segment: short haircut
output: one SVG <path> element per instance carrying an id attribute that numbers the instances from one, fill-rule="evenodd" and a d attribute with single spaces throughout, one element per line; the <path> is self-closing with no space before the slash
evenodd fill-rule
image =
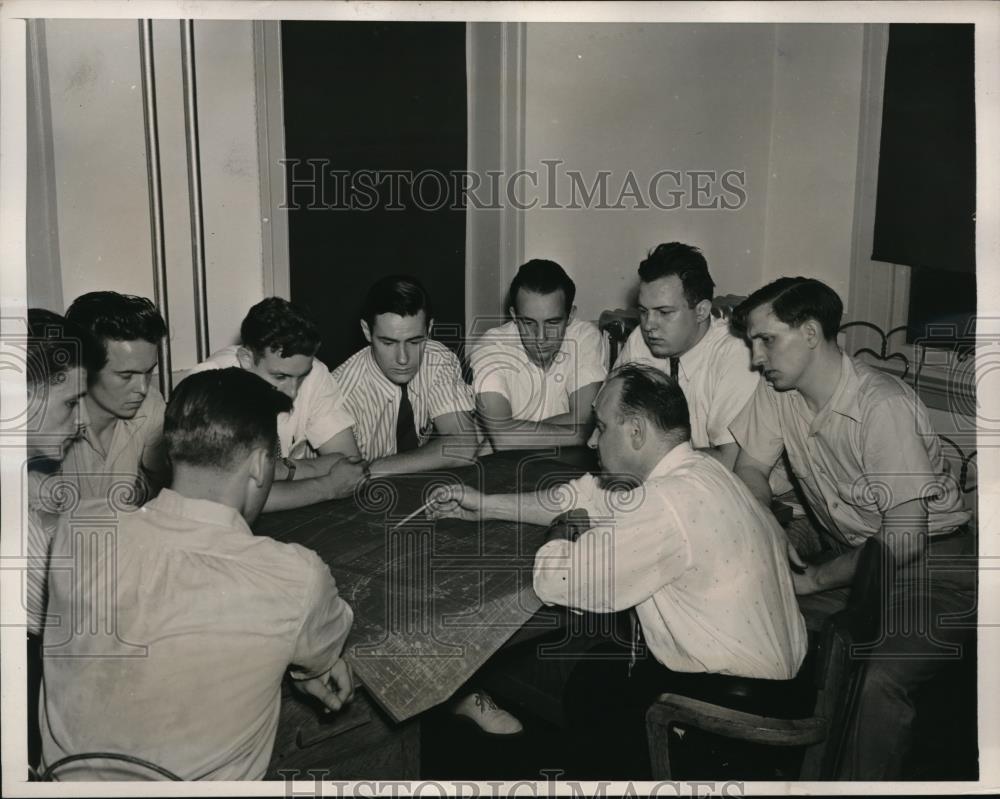
<path id="1" fill-rule="evenodd" d="M 252 351 L 256 360 L 262 359 L 268 350 L 273 350 L 281 357 L 287 358 L 296 355 L 314 356 L 320 347 L 321 340 L 319 330 L 313 321 L 288 301 L 279 297 L 268 297 L 251 308 L 242 322 L 240 332 L 242 344 Z"/>
<path id="2" fill-rule="evenodd" d="M 157 345 L 167 332 L 165 322 L 154 304 L 147 298 L 110 291 L 98 291 L 84 294 L 74 300 L 67 310 L 65 318 L 90 332 L 100 347 L 101 361 L 99 368 L 103 368 L 107 361 L 106 340 L 127 341 L 143 340 Z"/>
<path id="3" fill-rule="evenodd" d="M 679 442 L 688 441 L 691 435 L 689 409 L 686 399 L 677 381 L 658 368 L 643 364 L 629 364 L 613 370 L 608 376 L 606 385 L 616 378 L 622 382 L 619 398 L 619 412 L 626 415 L 638 414 L 647 419 L 662 432 L 673 437 Z"/>
<path id="4" fill-rule="evenodd" d="M 26 379 L 28 384 L 33 386 L 60 381 L 60 376 L 72 369 L 80 367 L 88 371 L 100 369 L 102 362 L 101 353 L 91 335 L 84 329 L 52 311 L 31 307 L 28 311 L 28 330 L 26 364 Z"/>
<path id="5" fill-rule="evenodd" d="M 508 300 L 509 307 L 516 307 L 517 292 L 521 289 L 545 295 L 562 290 L 565 301 L 565 311 L 568 315 L 573 306 L 576 290 L 574 282 L 559 264 L 551 260 L 539 259 L 532 259 L 521 266 L 510 285 Z"/>
<path id="6" fill-rule="evenodd" d="M 755 291 L 733 311 L 733 328 L 745 336 L 747 332 L 749 314 L 759 306 L 770 304 L 775 317 L 791 327 L 798 327 L 810 318 L 820 323 L 825 340 L 831 341 L 836 339 L 841 324 L 843 305 L 839 295 L 829 287 L 817 279 L 801 277 L 781 277 Z"/>
<path id="7" fill-rule="evenodd" d="M 423 310 L 428 324 L 432 316 L 430 298 L 422 285 L 416 278 L 406 275 L 391 275 L 378 280 L 369 290 L 362 307 L 362 319 L 373 329 L 376 316 L 387 313 L 392 313 L 403 317 L 416 315 Z"/>
<path id="8" fill-rule="evenodd" d="M 236 367 L 195 373 L 183 380 L 174 391 L 165 411 L 163 434 L 166 450 L 171 462 L 224 469 L 233 465 L 257 446 L 276 453 L 278 444 L 277 414 L 291 410 L 292 402 L 290 398 L 253 373 Z"/>
<path id="9" fill-rule="evenodd" d="M 702 300 L 712 300 L 715 285 L 709 273 L 706 260 L 699 249 L 693 246 L 677 242 L 661 243 L 647 254 L 647 258 L 640 263 L 638 273 L 641 281 L 647 283 L 674 275 L 680 280 L 689 307 L 693 308 Z"/>

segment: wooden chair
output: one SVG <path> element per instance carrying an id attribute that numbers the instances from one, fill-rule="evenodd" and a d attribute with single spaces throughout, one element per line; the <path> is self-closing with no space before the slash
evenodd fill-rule
<path id="1" fill-rule="evenodd" d="M 696 729 L 730 739 L 780 747 L 801 747 L 805 748 L 799 779 L 832 779 L 836 777 L 846 731 L 866 669 L 864 660 L 851 656 L 854 644 L 876 641 L 882 620 L 883 597 L 895 572 L 895 559 L 879 538 L 871 538 L 864 547 L 851 588 L 851 597 L 847 607 L 827 620 L 820 635 L 810 643 L 810 652 L 802 667 L 813 669 L 812 681 L 817 691 L 812 716 L 796 719 L 784 719 L 752 714 L 675 694 L 665 693 L 648 709 L 646 716 L 647 735 L 653 779 L 672 780 L 669 748 L 671 730 L 678 727 Z"/>

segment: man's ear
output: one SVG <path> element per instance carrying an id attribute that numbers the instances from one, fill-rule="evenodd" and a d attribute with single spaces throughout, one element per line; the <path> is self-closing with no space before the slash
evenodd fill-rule
<path id="1" fill-rule="evenodd" d="M 647 433 L 648 433 L 645 419 L 638 415 L 634 415 L 628 418 L 629 436 L 629 440 L 633 450 L 637 451 L 641 450 L 644 444 Z"/>
<path id="2" fill-rule="evenodd" d="M 269 469 L 272 456 L 266 448 L 262 447 L 256 447 L 250 451 L 248 458 L 248 477 L 259 487 L 263 487 L 266 481 L 266 477 Z"/>
<path id="3" fill-rule="evenodd" d="M 702 322 L 711 315 L 712 301 L 707 299 L 697 302 L 694 309 L 697 322 Z"/>
<path id="4" fill-rule="evenodd" d="M 366 320 L 361 320 L 360 322 L 361 328 L 365 337 L 366 341 L 370 343 L 372 342 L 372 334 L 369 326 Z"/>
<path id="5" fill-rule="evenodd" d="M 255 360 L 253 352 L 248 348 L 242 345 L 237 348 L 236 354 L 239 365 L 242 369 L 249 370 L 254 366 Z"/>
<path id="6" fill-rule="evenodd" d="M 434 319 L 432 318 L 428 320 L 427 329 L 427 336 L 430 337 L 434 324 Z"/>
<path id="7" fill-rule="evenodd" d="M 511 318 L 512 319 L 516 319 L 517 315 L 516 310 L 514 306 L 510 306 L 509 308 L 508 306 L 508 312 Z"/>
<path id="8" fill-rule="evenodd" d="M 816 348 L 824 339 L 821 326 L 817 320 L 811 319 L 806 319 L 800 327 L 804 338 L 807 344 L 811 348 Z"/>

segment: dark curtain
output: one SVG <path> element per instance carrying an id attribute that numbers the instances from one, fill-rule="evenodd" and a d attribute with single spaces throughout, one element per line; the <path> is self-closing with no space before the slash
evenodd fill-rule
<path id="1" fill-rule="evenodd" d="M 281 24 L 286 153 L 286 197 L 290 200 L 289 221 L 291 300 L 307 309 L 320 325 L 324 343 L 318 355 L 330 367 L 338 365 L 365 343 L 359 328 L 360 307 L 367 288 L 380 276 L 401 272 L 419 277 L 430 293 L 439 329 L 452 329 L 448 344 L 453 344 L 464 321 L 465 211 L 452 189 L 440 204 L 444 183 L 438 176 L 466 170 L 467 153 L 465 27 L 463 23 L 287 22 Z M 418 183 L 405 176 L 425 175 Z"/>
<path id="2" fill-rule="evenodd" d="M 974 92 L 974 25 L 894 24 L 890 28 L 887 58 L 874 237 L 873 259 L 916 267 L 972 273 L 975 269 L 975 123 Z"/>

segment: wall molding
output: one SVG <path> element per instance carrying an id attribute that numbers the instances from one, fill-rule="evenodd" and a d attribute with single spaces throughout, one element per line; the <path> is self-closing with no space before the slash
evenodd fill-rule
<path id="1" fill-rule="evenodd" d="M 51 106 L 45 31 L 45 20 L 29 18 L 26 22 L 27 38 L 27 183 L 28 187 L 26 213 L 27 300 L 29 306 L 46 308 L 62 314 L 64 307 L 59 239 L 58 214 Z"/>
<path id="2" fill-rule="evenodd" d="M 491 195 L 489 173 L 500 173 L 499 208 L 475 208 L 466 202 L 466 334 L 472 337 L 495 325 L 505 315 L 504 296 L 511 279 L 524 258 L 524 211 L 507 203 L 503 190 L 508 176 L 525 166 L 525 97 L 526 23 L 469 23 L 466 27 L 466 53 L 468 96 L 468 143 L 467 170 L 480 178 L 482 188 L 476 193 L 485 199 Z"/>
<path id="3" fill-rule="evenodd" d="M 285 174 L 281 161 L 285 156 L 280 21 L 255 20 L 253 24 L 253 40 L 261 219 L 261 236 L 263 275 L 263 291 L 266 296 L 290 297 L 290 266 L 287 210 L 281 207 L 285 200 Z"/>

